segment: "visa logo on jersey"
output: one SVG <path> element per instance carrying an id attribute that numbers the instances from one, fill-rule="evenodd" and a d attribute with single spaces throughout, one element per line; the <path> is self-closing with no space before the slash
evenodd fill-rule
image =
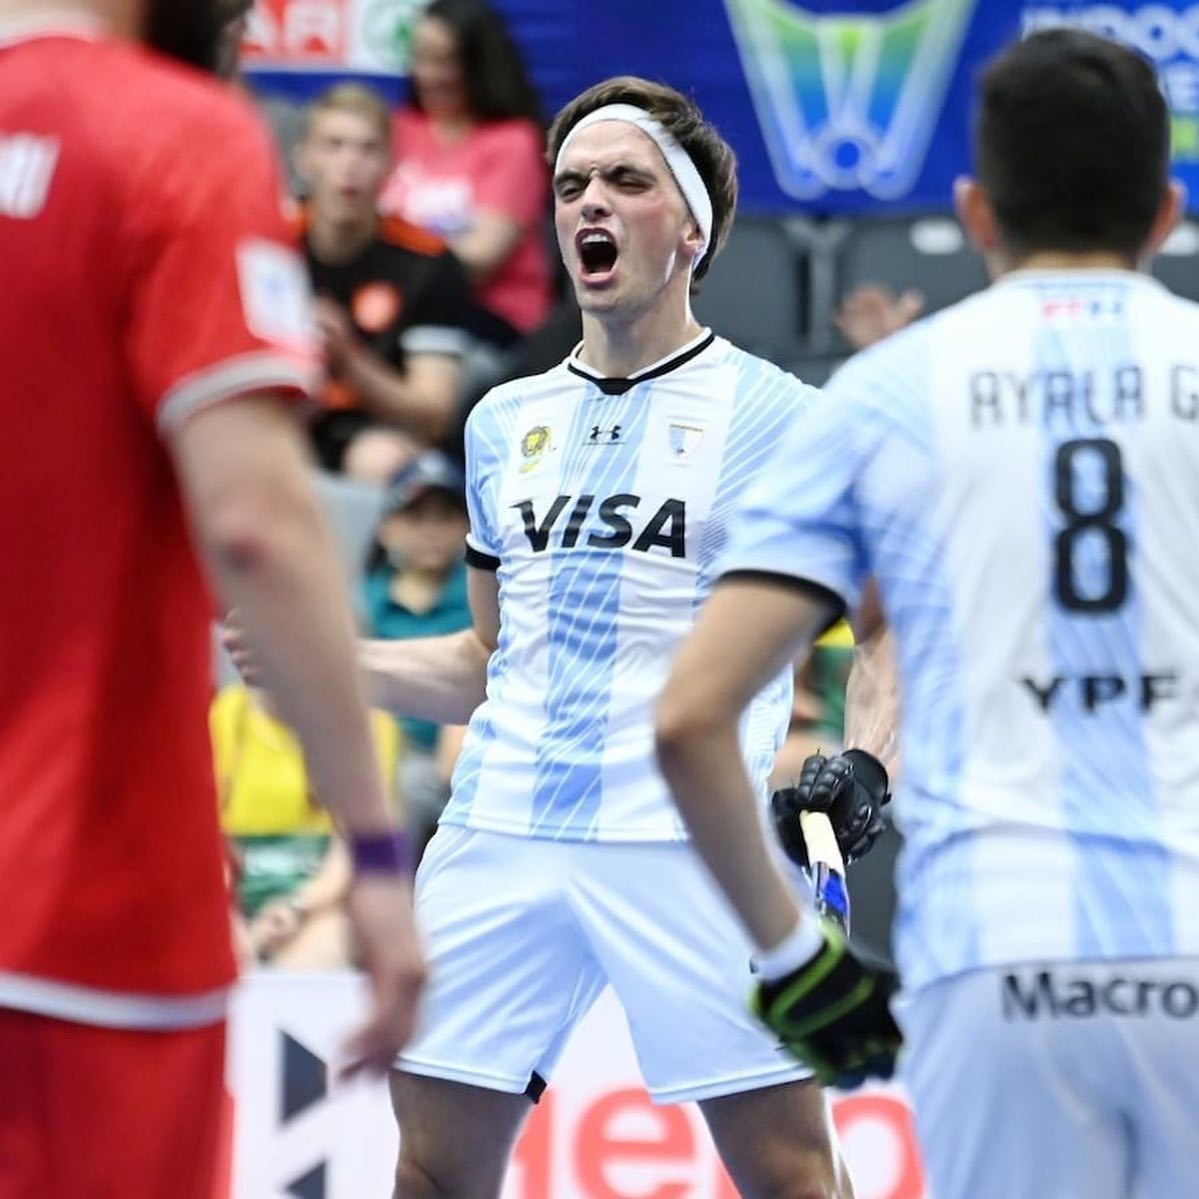
<path id="1" fill-rule="evenodd" d="M 668 550 L 672 558 L 685 558 L 686 509 L 684 500 L 667 498 L 648 518 L 640 511 L 643 497 L 630 493 L 619 493 L 603 499 L 589 493 L 577 496 L 558 495 L 543 514 L 536 513 L 533 500 L 523 500 L 513 505 L 521 514 L 525 534 L 533 551 L 539 553 L 551 548 L 572 549 L 581 545 L 589 548 L 615 550 L 629 546 L 633 550 L 646 553 L 658 547 Z"/>
<path id="2" fill-rule="evenodd" d="M 817 14 L 783 0 L 726 0 L 734 35 L 777 180 L 784 193 L 808 200 L 832 190 L 862 190 L 880 199 L 895 199 L 909 192 L 919 177 L 975 0 L 913 0 L 882 14 Z"/>
<path id="3" fill-rule="evenodd" d="M 60 151 L 60 142 L 54 138 L 25 133 L 7 135 L 0 133 L 0 216 L 21 219 L 31 219 L 37 216 L 45 206 Z"/>

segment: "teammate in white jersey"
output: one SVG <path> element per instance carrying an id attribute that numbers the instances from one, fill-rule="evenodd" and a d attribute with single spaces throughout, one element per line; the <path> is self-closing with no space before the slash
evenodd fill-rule
<path id="1" fill-rule="evenodd" d="M 737 198 L 733 154 L 689 100 L 670 88 L 624 77 L 592 87 L 562 111 L 550 132 L 558 241 L 583 312 L 583 342 L 566 362 L 543 375 L 505 384 L 481 400 L 467 424 L 470 594 L 475 628 L 457 637 L 369 645 L 364 656 L 378 698 L 397 711 L 450 723 L 471 722 L 446 810 L 418 875 L 418 913 L 431 967 L 424 1022 L 393 1079 L 393 1098 L 402 1136 L 396 1193 L 403 1198 L 496 1196 L 517 1133 L 571 1030 L 607 982 L 626 1008 L 647 1088 L 658 1102 L 697 1100 L 741 1194 L 764 1197 L 849 1195 L 819 1086 L 744 1009 L 752 947 L 692 850 L 654 762 L 652 704 L 710 586 L 735 501 L 813 393 L 797 380 L 702 329 L 691 315 L 689 292 L 725 239 Z M 788 723 L 791 672 L 783 671 L 753 704 L 744 726 L 745 761 L 761 792 Z"/>
<path id="2" fill-rule="evenodd" d="M 789 435 L 735 520 L 718 587 L 679 659 L 659 711 L 659 757 L 696 842 L 759 944 L 777 951 L 759 1006 L 770 1022 L 825 1066 L 870 1056 L 870 1036 L 891 1039 L 877 981 L 831 938 L 808 965 L 816 923 L 799 915 L 763 845 L 734 748 L 743 706 L 836 610 L 855 607 L 866 576 L 875 578 L 900 651 L 903 781 L 895 807 L 907 841 L 901 869 L 898 956 L 907 997 L 895 1006 L 908 1044 L 901 1061 L 936 1199 L 1105 1199 L 1199 1195 L 1199 1155 L 1192 1126 L 1199 1104 L 1199 776 L 1199 310 L 1137 271 L 1175 223 L 1181 196 L 1168 180 L 1168 116 L 1151 68 L 1132 52 L 1081 32 L 1037 34 L 1001 54 L 981 79 L 976 135 L 977 179 L 957 184 L 957 213 L 997 280 L 989 289 L 853 358 Z M 839 1005 L 818 969 L 859 988 Z"/>

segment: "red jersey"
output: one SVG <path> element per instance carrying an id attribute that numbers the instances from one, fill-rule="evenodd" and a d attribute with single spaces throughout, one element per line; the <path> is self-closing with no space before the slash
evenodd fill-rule
<path id="1" fill-rule="evenodd" d="M 0 25 L 0 404 L 0 1005 L 98 1023 L 172 1026 L 218 1018 L 234 972 L 206 716 L 211 690 L 210 602 L 188 539 L 181 499 L 164 437 L 201 406 L 262 390 L 303 396 L 312 364 L 309 313 L 302 263 L 289 244 L 272 144 L 249 105 L 216 82 L 134 46 L 87 34 L 8 32 Z"/>

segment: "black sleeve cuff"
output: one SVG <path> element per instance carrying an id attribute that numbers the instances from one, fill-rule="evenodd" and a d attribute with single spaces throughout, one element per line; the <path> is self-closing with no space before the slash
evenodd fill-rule
<path id="1" fill-rule="evenodd" d="M 767 583 L 802 593 L 831 612 L 827 621 L 819 630 L 817 637 L 822 636 L 845 617 L 848 609 L 844 599 L 835 591 L 815 581 L 783 573 L 756 569 L 735 569 L 724 574 L 717 581 L 717 586 L 726 581 L 741 581 Z"/>
<path id="2" fill-rule="evenodd" d="M 465 550 L 465 561 L 468 566 L 493 572 L 497 571 L 501 564 L 500 559 L 483 553 L 467 543 Z"/>

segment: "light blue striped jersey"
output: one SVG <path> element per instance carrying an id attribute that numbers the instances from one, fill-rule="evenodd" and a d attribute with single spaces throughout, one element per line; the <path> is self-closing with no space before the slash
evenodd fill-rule
<path id="1" fill-rule="evenodd" d="M 602 380 L 573 358 L 544 374 L 497 387 L 478 404 L 466 424 L 470 561 L 497 569 L 501 623 L 498 647 L 489 664 L 486 702 L 473 715 L 442 821 L 509 833 L 572 840 L 656 841 L 685 839 L 684 829 L 655 764 L 651 712 L 675 653 L 710 588 L 734 504 L 813 392 L 791 376 L 706 332 L 693 343 L 628 380 Z M 743 745 L 753 776 L 763 784 L 789 723 L 790 675 L 773 683 L 754 704 L 743 729 Z"/>
<path id="2" fill-rule="evenodd" d="M 820 582 L 855 604 L 865 577 L 874 575 L 900 647 L 902 778 L 896 813 L 907 839 L 900 875 L 899 961 L 910 988 L 975 967 L 1023 962 L 1199 954 L 1199 323 L 1199 307 L 1174 297 L 1146 276 L 1123 272 L 1020 273 L 852 359 L 832 382 L 824 400 L 798 422 L 738 516 L 723 569 L 771 570 Z"/>

